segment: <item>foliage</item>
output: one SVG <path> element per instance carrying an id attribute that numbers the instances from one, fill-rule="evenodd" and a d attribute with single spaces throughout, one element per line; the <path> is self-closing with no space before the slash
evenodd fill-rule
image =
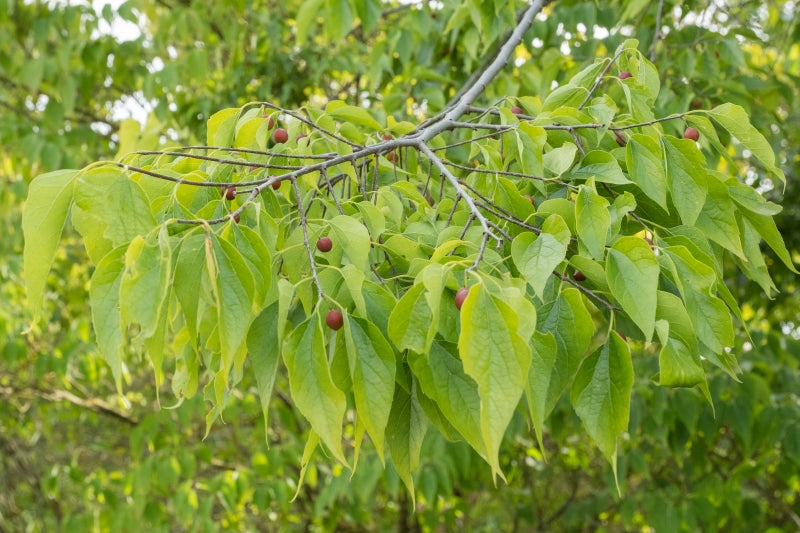
<path id="1" fill-rule="evenodd" d="M 701 523 L 721 527 L 738 514 L 776 525 L 789 518 L 797 494 L 791 421 L 798 417 L 790 395 L 769 397 L 764 390 L 791 391 L 792 346 L 772 328 L 735 341 L 729 312 L 744 300 L 742 320 L 764 315 L 762 297 L 731 282 L 751 277 L 768 294 L 774 291 L 758 246 L 762 237 L 778 261 L 794 268 L 771 217 L 779 210 L 753 190 L 778 195 L 789 147 L 767 142 L 747 121 L 747 107 L 758 126 L 775 120 L 730 87 L 717 93 L 703 69 L 688 68 L 697 49 L 648 61 L 655 5 L 637 28 L 639 41 L 569 38 L 555 29 L 617 14 L 623 22 L 641 14 L 613 6 L 602 12 L 559 3 L 532 27 L 547 45 L 515 52 L 528 68 L 502 71 L 484 93 L 485 109 L 415 125 L 414 118 L 444 106 L 411 83 L 387 83 L 384 72 L 370 72 L 356 83 L 386 91 L 381 99 L 317 104 L 313 97 L 298 111 L 265 103 L 224 110 L 210 119 L 206 143 L 218 149 L 164 149 L 34 179 L 23 219 L 27 242 L 25 277 L 34 303 L 45 293 L 45 317 L 58 310 L 72 350 L 90 351 L 83 284 L 57 291 L 81 303 L 57 305 L 47 269 L 55 256 L 55 272 L 87 272 L 68 230 L 68 249 L 56 249 L 57 236 L 67 218 L 81 235 L 94 268 L 90 293 L 96 339 L 119 388 L 140 407 L 140 416 L 123 415 L 121 423 L 137 427 L 130 439 L 135 459 L 124 485 L 101 471 L 82 505 L 103 511 L 103 524 L 121 528 L 142 516 L 154 526 L 197 516 L 237 529 L 261 513 L 332 526 L 363 523 L 365 510 L 383 508 L 414 482 L 420 523 L 468 524 L 480 516 L 484 527 L 519 522 L 576 529 L 598 516 L 592 527 L 679 529 Z M 404 28 L 420 40 L 422 19 L 448 25 L 452 41 L 476 66 L 515 17 L 511 3 L 494 19 L 470 4 L 435 12 L 409 8 L 371 42 L 399 48 L 397 81 L 413 79 L 428 62 L 401 52 L 407 42 L 391 34 Z M 744 69 L 764 70 L 729 38 L 689 31 L 666 34 L 655 50 L 682 42 L 718 42 L 723 54 L 709 61 L 730 75 Z M 727 507 L 708 502 L 722 481 L 702 486 L 706 473 L 732 464 L 739 480 L 778 468 L 787 476 L 759 479 L 750 491 L 732 493 Z M 569 439 L 579 431 L 570 404 L 619 477 L 624 499 L 614 504 L 614 484 L 594 495 L 581 469 L 605 476 L 587 443 Z M 152 364 L 158 385 L 167 378 L 181 406 L 148 415 L 147 364 Z M 93 388 L 107 369 L 76 357 L 80 372 L 55 369 L 69 387 L 91 373 Z M 299 42 L 312 50 L 356 20 L 328 16 L 319 37 Z M 358 68 L 329 69 L 318 65 L 318 87 L 335 87 Z M 506 476 L 514 507 L 482 489 L 497 475 Z M 587 50 L 587 61 L 564 62 L 552 49 L 563 41 Z M 269 451 L 242 453 L 241 427 L 254 446 L 268 421 Z M 73 405 L 111 415 L 129 410 L 72 396 Z M 297 500 L 308 508 L 290 510 L 287 470 L 291 479 L 306 476 Z M 234 444 L 215 465 L 207 450 L 229 431 Z M 332 306 L 345 312 L 344 328 L 332 334 L 322 321 Z M 742 362 L 745 393 L 714 371 L 703 359 L 734 375 Z M 65 486 L 82 476 L 81 469 L 50 473 L 52 487 Z M 354 472 L 310 458 L 317 443 Z M 290 142 L 273 146 L 269 119 L 290 130 Z M 425 88 L 452 86 L 450 60 Z M 692 497 L 663 479 L 678 464 Z M 678 139 L 684 121 L 702 131 L 700 144 Z M 46 353 L 47 336 L 36 323 L 29 350 Z M 295 20 L 299 31 L 303 13 L 345 4 L 305 2 Z M 314 241 L 325 233 L 336 243 L 330 253 L 315 251 Z M 459 286 L 472 288 L 460 312 L 451 303 Z M 121 146 L 154 149 L 155 142 L 122 137 Z M 657 388 L 648 380 L 672 387 L 700 385 L 703 394 Z M 137 491 L 133 507 L 117 500 L 125 485 Z M 790 82 L 774 94 L 777 112 L 793 89 Z M 406 522 L 404 505 L 384 514 L 383 520 Z M 527 510 L 552 485 L 547 494 L 556 505 Z M 400 477 L 383 473 L 384 447 Z M 465 48 L 470 31 L 482 36 L 480 50 Z M 26 347 L 15 340 L 12 362 L 24 362 Z M 331 53 L 329 61 L 364 61 L 363 56 Z M 211 406 L 205 429 L 189 422 Z M 53 378 L 20 365 L 19 377 Z M 366 43 L 350 36 L 341 45 L 366 50 Z M 66 526 L 92 514 L 52 518 Z M 263 98 L 301 102 L 271 89 Z M 694 92 L 711 108 L 692 110 Z M 786 81 L 779 71 L 770 78 L 779 89 Z M 144 506 L 146 492 L 166 495 Z M 220 190 L 233 186 L 235 199 L 223 199 Z M 698 84 L 688 91 L 675 72 Z M 585 283 L 569 277 L 576 268 L 587 276 Z M 755 361 L 741 346 L 761 348 Z M 613 76 L 625 69 L 635 74 L 625 81 Z M 405 110 L 404 89 L 417 104 Z M 663 500 L 684 502 L 664 512 Z M 219 415 L 229 423 L 208 430 Z M 225 102 L 225 90 L 208 90 Z M 779 441 L 785 454 L 770 453 Z M 373 445 L 360 448 L 365 433 Z M 297 87 L 286 78 L 282 91 Z"/>

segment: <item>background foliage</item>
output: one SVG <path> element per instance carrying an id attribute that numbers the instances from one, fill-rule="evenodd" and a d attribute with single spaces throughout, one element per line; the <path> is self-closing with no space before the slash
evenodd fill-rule
<path id="1" fill-rule="evenodd" d="M 48 282 L 44 321 L 29 326 L 21 280 L 20 208 L 31 179 L 42 171 L 76 167 L 119 153 L 205 139 L 206 121 L 214 110 L 266 99 L 288 108 L 340 98 L 400 118 L 420 119 L 441 108 L 513 23 L 522 4 L 496 1 L 497 17 L 480 2 L 409 6 L 366 2 L 238 3 L 139 1 L 97 13 L 89 7 L 0 3 L 0 104 L 3 108 L 0 211 L 8 229 L 0 238 L 2 365 L 0 369 L 0 478 L 18 480 L 0 488 L 0 527 L 10 530 L 139 530 L 144 523 L 152 530 L 410 529 L 547 530 L 626 530 L 649 527 L 659 531 L 799 529 L 800 447 L 796 278 L 773 257 L 769 264 L 780 293 L 766 301 L 759 286 L 732 272 L 727 281 L 741 303 L 752 339 L 739 335 L 735 352 L 744 371 L 741 384 L 722 373 L 709 377 L 717 418 L 699 393 L 688 389 L 663 389 L 642 378 L 634 384 L 631 419 L 620 457 L 620 499 L 606 463 L 588 440 L 579 437 L 581 424 L 566 401 L 557 405 L 545 435 L 546 464 L 521 416 L 513 420 L 500 456 L 510 486 L 494 489 L 487 465 L 463 443 L 448 443 L 437 432 L 427 434 L 416 482 L 418 514 L 410 515 L 408 498 L 396 473 L 384 469 L 375 453 L 365 453 L 354 476 L 327 461 L 311 462 L 299 497 L 293 502 L 307 427 L 288 399 L 277 394 L 271 405 L 270 447 L 264 443 L 264 423 L 254 383 L 242 383 L 219 424 L 204 439 L 206 407 L 198 396 L 172 409 L 158 409 L 151 368 L 144 361 L 128 360 L 123 400 L 118 399 L 113 379 L 92 338 L 86 295 L 89 266 L 77 237 L 68 235 Z M 771 200 L 786 207 L 776 220 L 793 257 L 797 257 L 798 77 L 800 54 L 792 3 L 747 3 L 724 9 L 712 4 L 663 2 L 663 38 L 652 48 L 658 4 L 555 2 L 527 34 L 536 41 L 518 50 L 516 64 L 487 89 L 486 100 L 548 93 L 553 81 L 564 82 L 596 57 L 609 56 L 626 37 L 636 37 L 644 54 L 652 54 L 661 76 L 660 115 L 730 102 L 743 106 L 770 141 L 789 180 L 785 192 L 773 189 L 762 168 L 742 162 L 742 172 Z M 114 18 L 138 23 L 142 34 L 123 43 L 97 29 Z M 114 111 L 132 98 L 153 108 L 143 129 Z M 657 358 L 635 343 L 636 376 L 656 374 Z M 168 390 L 161 393 L 162 407 L 170 404 Z"/>

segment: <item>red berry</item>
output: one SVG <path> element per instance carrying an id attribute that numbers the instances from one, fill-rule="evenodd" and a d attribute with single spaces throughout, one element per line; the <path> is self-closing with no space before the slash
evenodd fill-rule
<path id="1" fill-rule="evenodd" d="M 622 147 L 626 146 L 627 142 L 626 138 L 621 134 L 619 132 L 615 132 L 615 139 L 618 145 Z"/>
<path id="2" fill-rule="evenodd" d="M 281 183 L 280 181 L 276 181 L 271 184 L 273 185 L 271 185 L 274 190 L 278 190 L 280 187 Z"/>
<path id="3" fill-rule="evenodd" d="M 514 106 L 510 109 L 513 114 L 518 115 L 523 114 L 523 112 L 524 112 L 522 108 L 518 106 Z"/>
<path id="4" fill-rule="evenodd" d="M 696 129 L 692 127 L 687 127 L 684 133 L 684 138 L 694 140 L 692 141 L 697 141 L 699 138 L 699 131 Z"/>
<path id="5" fill-rule="evenodd" d="M 388 132 L 387 132 L 382 135 L 382 139 L 385 141 L 388 141 L 393 139 L 394 138 L 392 134 Z"/>
<path id="6" fill-rule="evenodd" d="M 457 290 L 454 301 L 456 308 L 460 310 L 469 293 L 469 288 L 462 287 Z"/>
<path id="7" fill-rule="evenodd" d="M 296 141 L 298 141 L 304 138 L 305 138 L 309 137 L 305 134 L 301 134 L 297 136 Z"/>
<path id="8" fill-rule="evenodd" d="M 229 200 L 233 200 L 235 198 L 236 194 L 236 188 L 232 186 L 230 187 L 224 188 L 224 195 L 225 199 Z"/>
<path id="9" fill-rule="evenodd" d="M 238 224 L 240 221 L 240 215 L 239 213 L 235 213 L 234 215 L 233 213 L 233 218 L 234 222 Z"/>
<path id="10" fill-rule="evenodd" d="M 285 129 L 281 128 L 277 128 L 273 134 L 273 139 L 276 143 L 280 144 L 284 143 L 288 141 L 288 133 Z"/>
<path id="11" fill-rule="evenodd" d="M 334 330 L 339 330 L 343 325 L 343 314 L 339 311 L 335 309 L 331 309 L 327 314 L 325 320 L 328 327 Z"/>
<path id="12" fill-rule="evenodd" d="M 621 80 L 627 79 L 632 77 L 632 75 L 630 72 L 626 71 L 622 71 L 619 75 L 619 79 L 623 79 Z"/>
<path id="13" fill-rule="evenodd" d="M 576 270 L 573 272 L 573 276 L 572 276 L 575 281 L 582 282 L 586 280 L 587 279 L 584 273 L 580 271 Z"/>
<path id="14" fill-rule="evenodd" d="M 324 252 L 329 252 L 332 248 L 332 240 L 328 237 L 323 237 L 317 240 L 316 246 L 319 251 Z"/>
<path id="15" fill-rule="evenodd" d="M 262 115 L 262 118 L 268 119 L 268 129 L 270 129 L 270 130 L 274 127 L 275 123 L 275 122 L 272 116 L 265 114 L 266 115 Z"/>

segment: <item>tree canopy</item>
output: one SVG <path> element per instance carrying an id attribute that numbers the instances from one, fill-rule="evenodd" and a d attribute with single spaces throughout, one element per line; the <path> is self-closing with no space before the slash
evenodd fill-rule
<path id="1" fill-rule="evenodd" d="M 296 3 L 126 2 L 116 9 L 13 3 L 0 11 L 4 49 L 2 105 L 9 111 L 0 138 L 6 146 L 2 200 L 11 232 L 4 236 L 4 369 L 1 374 L 4 471 L 25 481 L 0 495 L 0 519 L 37 528 L 165 529 L 398 528 L 621 530 L 765 529 L 800 522 L 796 512 L 800 434 L 796 401 L 798 308 L 792 304 L 797 248 L 795 225 L 798 47 L 790 3 L 729 7 L 700 3 L 467 2 L 434 4 L 308 0 Z M 116 19 L 138 24 L 137 35 L 126 42 L 101 29 Z M 144 125 L 119 113 L 136 100 L 150 113 Z"/>

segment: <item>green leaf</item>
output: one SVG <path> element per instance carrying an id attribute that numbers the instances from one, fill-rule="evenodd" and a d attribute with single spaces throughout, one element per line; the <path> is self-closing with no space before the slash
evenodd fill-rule
<path id="1" fill-rule="evenodd" d="M 412 371 L 417 378 L 423 393 L 435 401 L 444 416 L 479 455 L 486 458 L 486 453 L 480 426 L 480 401 L 477 385 L 464 371 L 462 364 L 455 353 L 455 345 L 450 349 L 440 342 L 434 342 L 427 357 L 413 352 L 409 352 L 408 361 Z"/>
<path id="2" fill-rule="evenodd" d="M 682 246 L 671 246 L 665 249 L 675 270 L 674 275 L 674 281 L 680 291 L 698 338 L 702 342 L 717 355 L 723 353 L 725 348 L 734 345 L 734 332 L 730 313 L 722 300 L 714 296 L 711 292 L 716 280 L 716 276 L 712 268 L 694 258 L 689 250 Z"/>
<path id="3" fill-rule="evenodd" d="M 630 400 L 634 377 L 631 356 L 628 345 L 615 333 L 611 333 L 604 345 L 584 360 L 576 376 L 572 389 L 571 400 L 576 412 L 581 419 L 587 431 L 611 465 L 617 480 L 617 472 L 616 457 L 618 436 L 627 429 L 630 411 Z"/>
<path id="4" fill-rule="evenodd" d="M 388 333 L 390 339 L 399 350 L 411 350 L 421 353 L 425 353 L 428 340 L 428 333 L 433 319 L 433 315 L 424 294 L 425 287 L 421 282 L 410 288 L 397 303 L 389 318 Z"/>
<path id="5" fill-rule="evenodd" d="M 223 236 L 241 253 L 253 278 L 254 284 L 254 304 L 259 310 L 265 299 L 273 281 L 272 271 L 272 259 L 265 243 L 261 236 L 254 230 L 246 226 L 238 224 L 228 224 Z"/>
<path id="6" fill-rule="evenodd" d="M 97 338 L 98 345 L 103 356 L 111 369 L 118 391 L 121 395 L 122 373 L 122 352 L 124 338 L 120 316 L 119 293 L 120 285 L 125 264 L 125 253 L 128 246 L 120 246 L 108 254 L 100 261 L 92 275 L 89 294 L 91 307 L 93 327 Z"/>
<path id="7" fill-rule="evenodd" d="M 244 352 L 246 336 L 254 316 L 254 288 L 253 277 L 240 252 L 230 243 L 208 232 L 206 242 L 206 272 L 213 287 L 214 302 L 216 306 L 217 320 L 223 371 L 229 371 L 234 361 L 240 359 Z"/>
<path id="8" fill-rule="evenodd" d="M 559 215 L 553 214 L 546 219 L 541 228 L 541 234 L 537 236 L 532 232 L 523 233 L 515 238 L 512 242 L 511 253 L 515 264 L 525 279 L 533 288 L 536 295 L 542 298 L 545 285 L 555 269 L 565 258 L 571 235 L 566 223 Z"/>
<path id="9" fill-rule="evenodd" d="M 215 113 L 207 120 L 207 143 L 211 146 L 228 147 L 232 145 L 235 133 L 235 127 L 241 112 L 241 108 L 226 108 Z"/>
<path id="10" fill-rule="evenodd" d="M 412 381 L 410 392 L 406 392 L 402 387 L 395 387 L 394 396 L 386 432 L 386 438 L 393 463 L 401 479 L 411 495 L 413 505 L 415 505 L 415 494 L 412 473 L 418 470 L 421 450 L 423 441 L 427 428 L 427 420 L 417 397 L 416 383 Z"/>
<path id="11" fill-rule="evenodd" d="M 536 331 L 530 342 L 532 356 L 532 360 L 525 391 L 529 410 L 533 423 L 540 450 L 544 453 L 543 435 L 544 421 L 552 410 L 558 396 L 554 399 L 550 398 L 554 378 L 553 374 L 558 371 L 557 367 L 558 347 L 555 339 L 551 333 L 543 334 Z"/>
<path id="12" fill-rule="evenodd" d="M 662 386 L 675 387 L 689 387 L 705 382 L 705 374 L 700 358 L 699 347 L 691 320 L 680 298 L 670 293 L 659 291 L 658 296 L 657 320 L 663 325 L 663 329 L 666 333 L 665 338 L 660 338 L 662 346 L 659 356 L 659 381 Z"/>
<path id="13" fill-rule="evenodd" d="M 556 176 L 559 176 L 568 170 L 572 165 L 575 159 L 577 152 L 577 145 L 568 142 L 557 148 L 551 150 L 543 155 L 543 163 L 545 168 Z"/>
<path id="14" fill-rule="evenodd" d="M 727 187 L 712 176 L 707 180 L 708 190 L 708 195 L 701 211 L 695 223 L 696 227 L 705 233 L 708 238 L 714 241 L 743 259 L 744 255 L 740 235 L 733 204 L 729 196 Z"/>
<path id="15" fill-rule="evenodd" d="M 325 335 L 322 328 L 321 315 L 319 309 L 313 316 L 295 328 L 286 340 L 283 347 L 283 357 L 288 371 L 290 388 L 293 401 L 298 409 L 310 423 L 313 429 L 320 437 L 337 460 L 347 465 L 342 448 L 342 423 L 346 407 L 345 394 L 335 387 L 331 377 L 325 345 Z"/>
<path id="16" fill-rule="evenodd" d="M 191 342 L 195 349 L 198 349 L 198 329 L 200 310 L 200 304 L 203 292 L 200 288 L 200 281 L 204 270 L 206 254 L 206 240 L 201 228 L 197 228 L 183 237 L 177 256 L 173 280 L 173 289 L 182 310 Z"/>
<path id="17" fill-rule="evenodd" d="M 365 108 L 348 105 L 342 105 L 328 112 L 330 115 L 337 119 L 344 120 L 374 130 L 382 130 L 383 126 L 373 118 Z"/>
<path id="18" fill-rule="evenodd" d="M 601 182 L 624 185 L 632 182 L 623 174 L 619 164 L 615 158 L 608 152 L 598 150 L 594 150 L 587 153 L 585 157 L 581 160 L 581 166 L 572 172 L 573 177 L 586 179 L 594 177 L 596 181 Z"/>
<path id="19" fill-rule="evenodd" d="M 544 366 L 550 359 L 549 354 L 541 351 L 534 358 L 529 378 L 534 371 L 545 373 L 548 379 L 544 399 L 544 408 L 538 407 L 543 421 L 555 406 L 560 396 L 569 384 L 578 368 L 589 346 L 594 333 L 594 322 L 578 289 L 568 288 L 560 292 L 557 299 L 541 308 L 540 315 L 539 329 L 542 334 L 551 334 L 556 341 L 557 351 L 554 355 L 554 362 L 551 369 Z M 539 337 L 537 349 L 548 342 Z M 544 380 L 536 377 L 537 385 Z M 542 392 L 537 390 L 536 397 Z"/>
<path id="20" fill-rule="evenodd" d="M 258 393 L 265 426 L 265 437 L 269 426 L 269 405 L 278 369 L 280 358 L 280 349 L 282 341 L 278 334 L 278 326 L 280 318 L 279 305 L 277 300 L 265 308 L 253 322 L 248 333 L 246 342 L 250 360 L 255 376 Z"/>
<path id="21" fill-rule="evenodd" d="M 461 333 L 459 337 L 458 346 L 465 372 L 477 382 L 481 404 L 481 430 L 493 476 L 499 475 L 504 479 L 499 462 L 499 449 L 502 438 L 524 390 L 531 361 L 531 349 L 518 333 L 519 319 L 514 310 L 502 301 L 492 296 L 482 283 L 471 287 L 461 309 Z"/>
<path id="22" fill-rule="evenodd" d="M 744 216 L 772 249 L 788 269 L 795 273 L 799 273 L 795 266 L 791 256 L 785 245 L 783 238 L 776 225 L 775 221 L 771 216 L 761 215 L 746 210 L 741 212 Z"/>
<path id="23" fill-rule="evenodd" d="M 331 228 L 335 236 L 335 245 L 340 246 L 351 264 L 365 272 L 368 272 L 368 265 L 370 246 L 370 237 L 367 228 L 357 220 L 351 217 L 343 215 L 340 215 L 330 220 Z"/>
<path id="24" fill-rule="evenodd" d="M 172 272 L 171 251 L 167 229 L 162 226 L 145 237 L 137 237 L 130 243 L 125 254 L 125 266 L 120 285 L 119 295 L 120 317 L 124 328 L 136 323 L 141 327 L 140 334 L 143 339 L 151 338 L 158 327 L 159 322 L 167 318 L 160 315 L 162 304 L 169 295 L 169 279 Z"/>
<path id="25" fill-rule="evenodd" d="M 304 45 L 311 26 L 317 19 L 323 0 L 305 0 L 298 10 L 296 17 L 296 45 L 301 48 Z"/>
<path id="26" fill-rule="evenodd" d="M 146 235 L 158 224 L 151 211 L 149 199 L 140 185 L 119 168 L 101 167 L 83 172 L 77 180 L 75 190 L 75 204 L 93 221 L 76 227 L 83 232 L 83 228 L 88 229 L 90 233 L 83 233 L 88 251 L 96 244 L 90 240 L 95 239 L 101 235 L 108 239 L 113 247 L 130 242 L 137 236 Z M 97 230 L 103 227 L 102 234 Z"/>
<path id="27" fill-rule="evenodd" d="M 384 436 L 390 413 L 395 386 L 396 360 L 395 353 L 392 347 L 375 325 L 363 319 L 355 317 L 348 317 L 345 324 L 345 338 L 357 413 L 367 432 L 374 443 L 379 456 L 383 462 Z"/>
<path id="28" fill-rule="evenodd" d="M 763 135 L 752 125 L 746 112 L 742 107 L 731 103 L 725 103 L 705 112 L 731 134 L 765 166 L 779 181 L 785 188 L 786 180 L 784 173 L 775 163 L 775 155 L 771 147 Z"/>
<path id="29" fill-rule="evenodd" d="M 667 211 L 667 180 L 664 167 L 663 157 L 663 150 L 657 141 L 648 136 L 640 134 L 634 134 L 628 142 L 626 149 L 626 161 L 630 178 L 642 191 L 646 195 Z"/>
<path id="30" fill-rule="evenodd" d="M 708 179 L 703 157 L 692 140 L 684 139 L 679 139 L 669 136 L 664 136 L 663 141 L 666 157 L 666 175 L 673 202 L 684 224 L 694 225 L 705 203 Z"/>
<path id="31" fill-rule="evenodd" d="M 652 338 L 654 328 L 657 303 L 657 295 L 658 281 L 660 270 L 657 259 L 649 245 L 641 238 L 629 236 L 618 239 L 610 250 L 606 264 L 606 276 L 612 294 L 626 312 L 642 331 L 648 341 Z"/>
<path id="32" fill-rule="evenodd" d="M 41 311 L 47 277 L 54 259 L 56 251 L 73 199 L 74 185 L 78 170 L 62 170 L 40 175 L 31 182 L 22 214 L 22 228 L 25 242 L 24 253 L 24 276 L 29 306 L 32 310 L 34 322 L 38 320 Z"/>
<path id="33" fill-rule="evenodd" d="M 609 201 L 597 194 L 594 184 L 594 180 L 590 179 L 580 187 L 575 206 L 577 232 L 580 242 L 594 259 L 602 260 L 605 254 L 605 247 L 608 230 L 610 224 Z"/>

